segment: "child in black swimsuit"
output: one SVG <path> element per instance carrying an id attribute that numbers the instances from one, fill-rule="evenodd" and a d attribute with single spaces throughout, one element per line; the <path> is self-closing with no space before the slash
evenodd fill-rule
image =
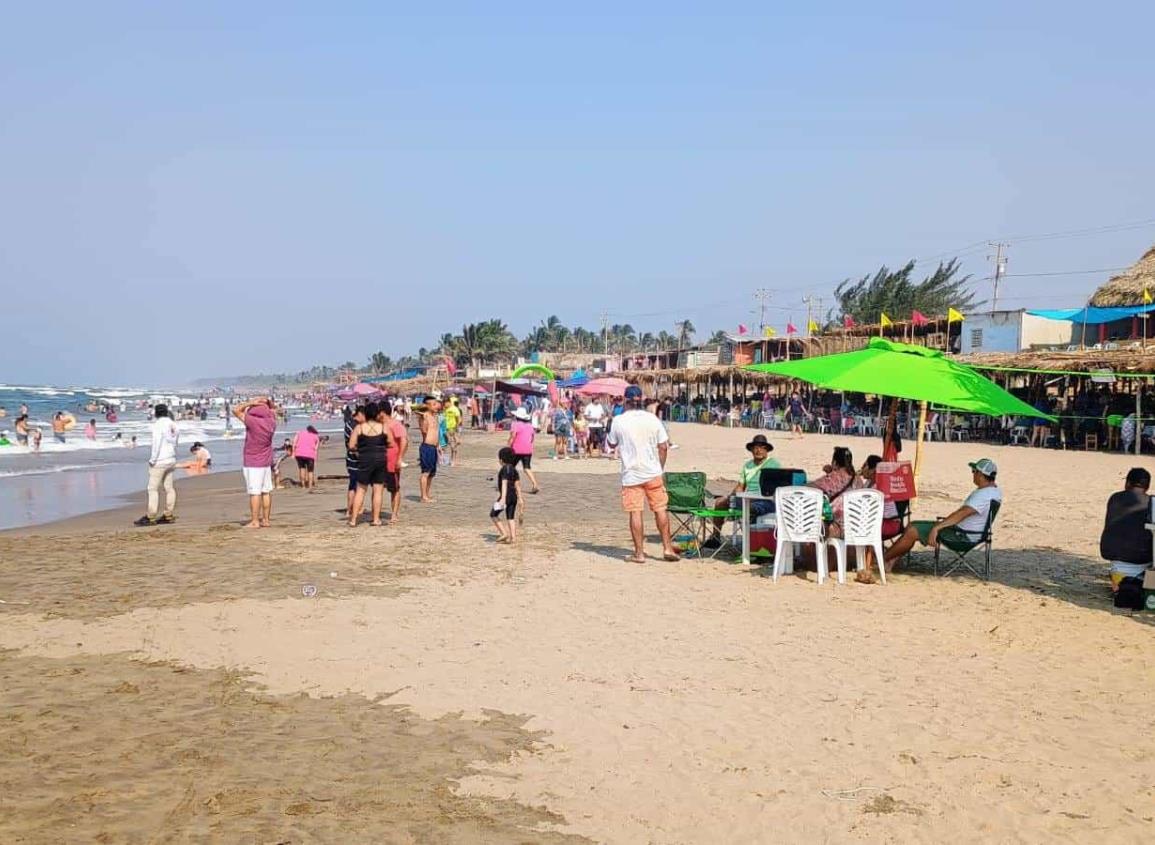
<path id="1" fill-rule="evenodd" d="M 516 542 L 517 512 L 520 496 L 520 477 L 516 468 L 518 457 L 509 446 L 500 450 L 498 454 L 500 465 L 497 481 L 498 498 L 490 507 L 490 517 L 498 531 L 497 543 L 512 543 Z M 503 513 L 505 518 L 502 522 Z"/>

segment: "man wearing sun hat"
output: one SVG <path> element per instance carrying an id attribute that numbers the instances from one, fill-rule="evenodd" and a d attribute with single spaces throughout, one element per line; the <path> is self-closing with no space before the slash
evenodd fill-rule
<path id="1" fill-rule="evenodd" d="M 760 475 L 763 469 L 780 468 L 780 463 L 769 455 L 775 448 L 764 434 L 756 434 L 746 445 L 746 450 L 751 453 L 752 459 L 745 462 L 739 472 L 738 482 L 730 493 L 716 498 L 714 505 L 715 510 L 728 509 L 730 498 L 751 488 L 751 485 L 759 485 Z M 750 502 L 750 512 L 755 517 L 764 515 L 772 511 L 774 504 L 772 500 L 755 500 Z M 702 545 L 707 548 L 717 548 L 720 544 L 720 533 L 724 523 L 724 518 L 715 518 L 713 536 Z"/>
<path id="2" fill-rule="evenodd" d="M 636 563 L 645 563 L 643 512 L 647 504 L 653 513 L 663 546 L 663 560 L 676 561 L 679 557 L 673 546 L 668 513 L 668 498 L 664 481 L 664 468 L 668 451 L 668 436 L 660 420 L 653 414 L 644 410 L 642 389 L 635 385 L 629 385 L 624 394 L 626 410 L 615 418 L 607 438 L 607 444 L 618 449 L 621 466 L 622 500 L 624 510 L 628 513 L 630 530 L 634 548 L 633 555 L 627 559 Z"/>
<path id="3" fill-rule="evenodd" d="M 978 541 L 985 529 L 992 502 L 1003 502 L 1002 492 L 996 483 L 997 465 L 988 457 L 969 463 L 975 488 L 967 497 L 963 504 L 948 516 L 938 521 L 913 521 L 886 553 L 885 559 L 888 566 L 904 556 L 918 542 L 933 548 L 940 538 L 952 537 L 963 543 Z"/>

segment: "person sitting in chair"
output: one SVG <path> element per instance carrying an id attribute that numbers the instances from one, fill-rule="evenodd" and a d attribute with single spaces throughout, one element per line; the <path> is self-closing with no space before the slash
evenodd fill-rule
<path id="1" fill-rule="evenodd" d="M 985 530 L 992 501 L 1002 502 L 1002 492 L 996 483 L 997 467 L 994 461 L 984 458 L 969 464 L 975 489 L 968 495 L 962 506 L 946 517 L 936 522 L 928 521 L 913 521 L 884 555 L 887 568 L 894 568 L 894 562 L 904 557 L 918 541 L 929 547 L 936 546 L 940 538 L 953 538 L 963 542 L 978 542 Z"/>
<path id="2" fill-rule="evenodd" d="M 762 469 L 778 468 L 780 464 L 776 459 L 769 457 L 774 448 L 765 435 L 757 433 L 746 446 L 747 451 L 751 453 L 752 459 L 745 462 L 740 470 L 738 482 L 730 493 L 716 498 L 714 504 L 714 510 L 728 509 L 731 497 L 751 489 L 760 493 L 758 485 Z M 768 499 L 750 501 L 750 512 L 753 517 L 761 516 L 773 511 L 774 502 Z M 719 517 L 714 519 L 714 530 L 712 536 L 703 544 L 703 548 L 718 548 L 721 542 L 720 533 L 725 520 Z"/>
<path id="3" fill-rule="evenodd" d="M 1110 573 L 1112 592 L 1116 591 L 1124 577 L 1139 576 L 1152 564 L 1153 554 L 1151 534 L 1145 527 L 1150 515 L 1150 497 L 1148 493 L 1151 477 L 1147 469 L 1137 467 L 1130 470 L 1126 477 L 1123 490 L 1111 494 L 1107 504 L 1105 522 L 1100 541 L 1100 552 L 1102 557 L 1110 562 Z"/>

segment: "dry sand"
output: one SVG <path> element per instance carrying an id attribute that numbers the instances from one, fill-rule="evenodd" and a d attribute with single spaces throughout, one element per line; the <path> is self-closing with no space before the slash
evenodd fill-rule
<path id="1" fill-rule="evenodd" d="M 811 573 L 772 583 L 764 569 L 717 562 L 626 564 L 627 537 L 611 461 L 551 462 L 538 450 L 542 495 L 529 497 L 525 541 L 514 549 L 495 546 L 486 516 L 497 436 L 468 434 L 463 466 L 441 473 L 432 507 L 406 500 L 399 526 L 342 528 L 343 484 L 327 480 L 318 494 L 278 493 L 272 530 L 243 531 L 245 501 L 232 474 L 183 482 L 179 524 L 150 530 L 123 529 L 139 506 L 0 537 L 0 749 L 0 841 L 547 842 L 570 836 L 605 842 L 906 841 L 1138 841 L 1148 835 L 1155 812 L 1155 747 L 1145 709 L 1154 680 L 1155 616 L 1114 612 L 1096 547 L 1104 502 L 1135 458 L 937 443 L 928 446 L 918 516 L 945 514 L 969 489 L 966 461 L 985 455 L 999 461 L 1006 500 L 998 525 L 994 580 L 896 573 L 888 586 L 816 584 Z M 750 432 L 682 425 L 670 467 L 734 478 Z M 873 439 L 773 436 L 781 462 L 815 471 L 836 444 L 851 445 L 859 462 L 877 446 Z M 330 457 L 321 472 L 341 471 Z"/>

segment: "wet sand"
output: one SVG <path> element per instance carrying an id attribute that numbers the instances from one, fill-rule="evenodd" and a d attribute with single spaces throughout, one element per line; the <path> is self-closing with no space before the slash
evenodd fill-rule
<path id="1" fill-rule="evenodd" d="M 1149 832 L 1155 805 L 1155 739 L 1142 729 L 1144 704 L 1154 681 L 1152 615 L 1114 612 L 1096 549 L 1105 499 L 1135 458 L 930 443 L 917 515 L 928 518 L 951 510 L 970 484 L 964 461 L 987 455 L 998 461 L 1007 502 L 998 521 L 994 580 L 896 573 L 888 586 L 815 584 L 811 572 L 772 583 L 763 568 L 704 561 L 625 564 L 628 541 L 613 461 L 548 461 L 543 437 L 535 464 L 544 492 L 528 498 L 524 543 L 495 547 L 487 516 L 498 436 L 468 433 L 461 466 L 440 472 L 433 505 L 416 504 L 416 466 L 408 469 L 401 523 L 393 527 L 343 526 L 344 482 L 325 479 L 319 492 L 278 491 L 271 530 L 245 530 L 246 500 L 234 473 L 181 481 L 178 524 L 146 530 L 129 528 L 142 502 L 0 539 L 0 666 L 3 672 L 0 839 L 7 841 L 222 841 L 549 842 L 568 835 L 609 842 L 828 841 L 1136 841 Z M 703 469 L 714 479 L 736 476 L 750 432 L 676 425 L 670 469 Z M 844 442 L 860 462 L 877 444 L 864 438 L 772 435 L 781 462 L 815 471 Z M 330 454 L 319 472 L 341 476 L 344 466 Z"/>

